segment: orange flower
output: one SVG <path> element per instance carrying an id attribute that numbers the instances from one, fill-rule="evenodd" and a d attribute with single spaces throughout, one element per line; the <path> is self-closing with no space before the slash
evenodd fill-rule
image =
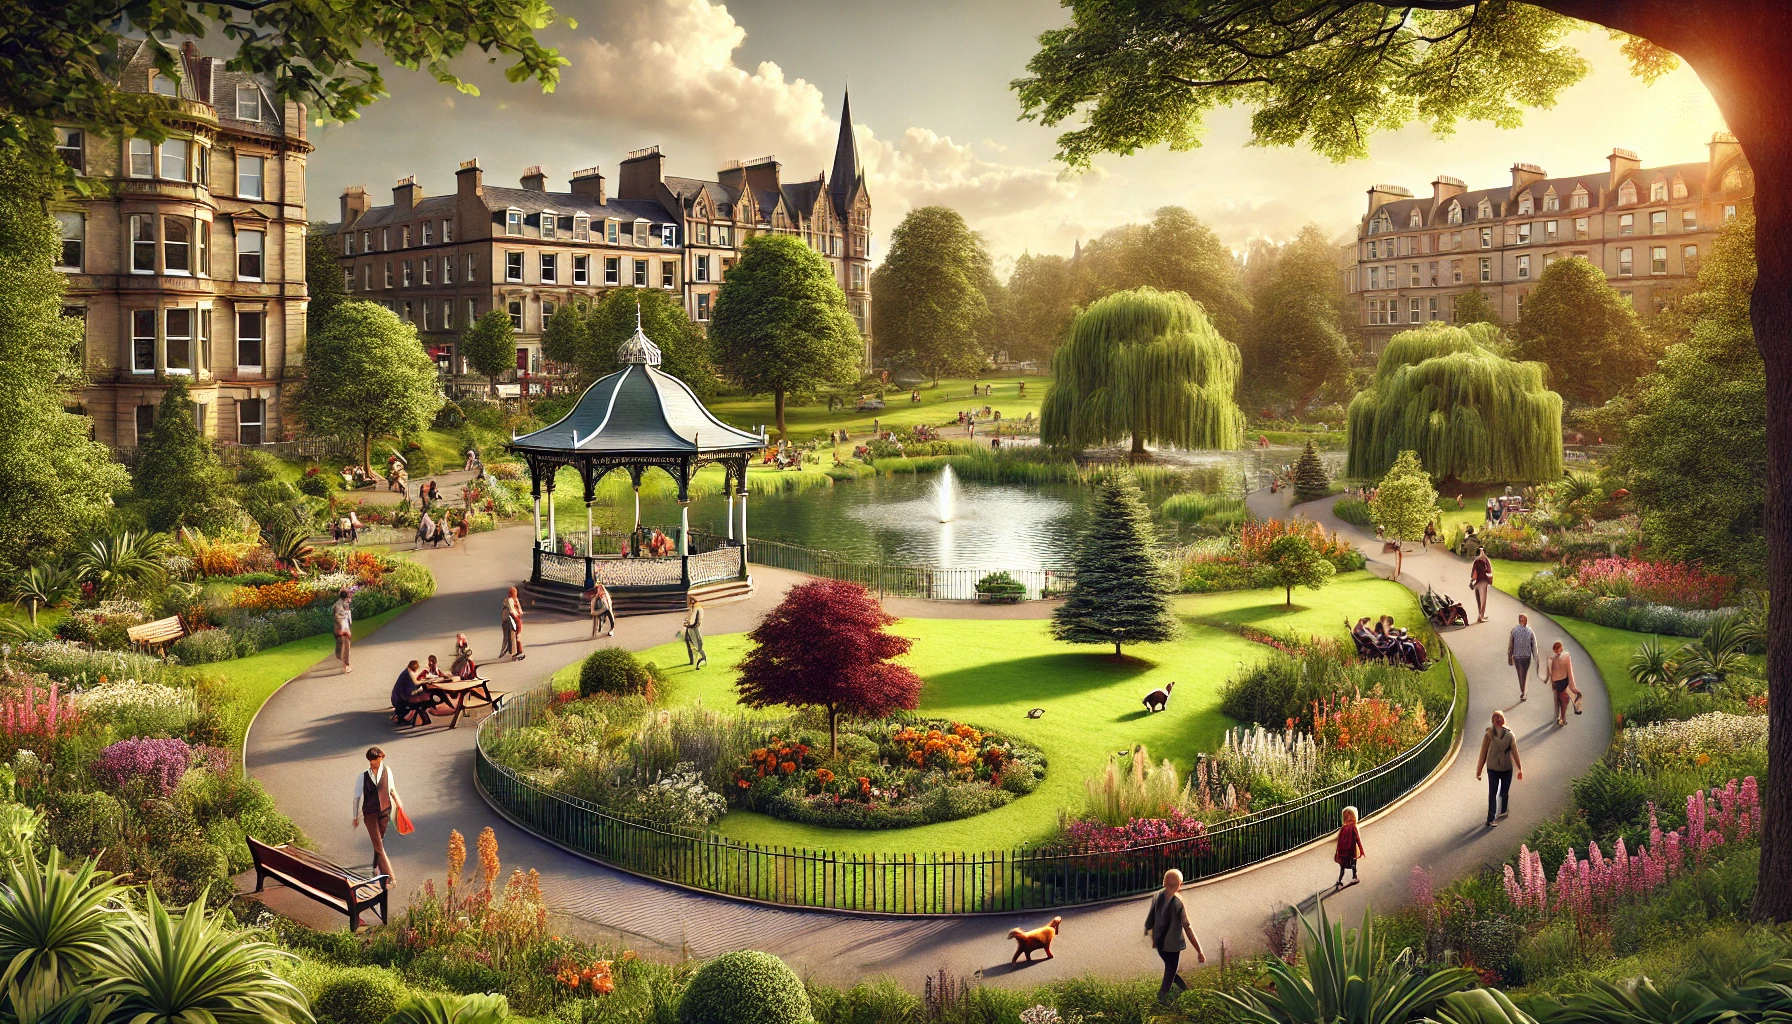
<path id="1" fill-rule="evenodd" d="M 466 860 L 466 848 L 463 835 L 456 830 L 451 830 L 448 845 L 448 876 L 450 884 L 458 878 L 464 867 Z"/>
<path id="2" fill-rule="evenodd" d="M 482 878 L 484 888 L 489 892 L 501 869 L 498 852 L 498 844 L 493 829 L 488 826 L 478 836 L 477 845 Z"/>

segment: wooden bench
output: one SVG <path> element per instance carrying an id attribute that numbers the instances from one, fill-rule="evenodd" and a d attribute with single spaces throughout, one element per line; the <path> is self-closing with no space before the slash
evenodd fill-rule
<path id="1" fill-rule="evenodd" d="M 126 628 L 128 639 L 134 645 L 139 645 L 151 650 L 163 648 L 185 636 L 187 632 L 179 614 L 161 619 Z"/>
<path id="2" fill-rule="evenodd" d="M 272 878 L 320 903 L 333 907 L 349 917 L 351 930 L 360 928 L 360 913 L 367 908 L 376 910 L 383 924 L 387 919 L 388 878 L 384 874 L 363 879 L 315 854 L 290 845 L 271 846 L 251 837 L 246 837 L 257 876 L 256 892 L 262 892 L 267 879 Z"/>

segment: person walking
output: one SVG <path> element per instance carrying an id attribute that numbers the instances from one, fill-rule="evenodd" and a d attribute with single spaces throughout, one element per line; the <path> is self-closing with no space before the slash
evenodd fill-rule
<path id="1" fill-rule="evenodd" d="M 1515 772 L 1518 780 L 1522 781 L 1522 766 L 1515 734 L 1507 728 L 1504 714 L 1497 710 L 1492 713 L 1490 727 L 1485 731 L 1475 773 L 1478 782 L 1486 771 L 1488 783 L 1488 807 L 1486 827 L 1496 827 L 1497 821 L 1508 816 L 1510 787 Z"/>
<path id="2" fill-rule="evenodd" d="M 613 607 L 613 599 L 605 586 L 600 582 L 596 582 L 589 594 L 590 600 L 589 610 L 592 623 L 591 638 L 596 638 L 603 627 L 604 621 L 608 621 L 608 635 L 613 637 L 616 622 Z"/>
<path id="3" fill-rule="evenodd" d="M 505 633 L 504 647 L 500 655 L 513 652 L 512 661 L 525 660 L 524 646 L 521 637 L 523 625 L 523 613 L 516 586 L 510 587 L 502 605 Z"/>
<path id="4" fill-rule="evenodd" d="M 336 657 L 341 662 L 343 675 L 352 672 L 350 661 L 350 653 L 352 638 L 352 593 L 348 587 L 340 589 L 338 598 L 331 607 L 336 643 Z"/>
<path id="5" fill-rule="evenodd" d="M 385 753 L 379 746 L 370 746 L 366 752 L 368 768 L 356 778 L 353 796 L 354 817 L 350 829 L 362 825 L 366 827 L 373 853 L 373 863 L 376 870 L 387 878 L 389 886 L 394 871 L 384 848 L 384 837 L 393 814 L 401 811 L 401 803 L 392 772 L 384 765 Z"/>
<path id="6" fill-rule="evenodd" d="M 1516 668 L 1521 702 L 1527 699 L 1526 691 L 1529 672 L 1535 649 L 1535 635 L 1528 625 L 1528 616 L 1522 613 L 1518 617 L 1518 623 L 1510 633 L 1508 647 L 1508 664 Z"/>
<path id="7" fill-rule="evenodd" d="M 1486 609 L 1488 594 L 1493 582 L 1493 572 L 1490 559 L 1483 547 L 1476 555 L 1472 564 L 1470 583 L 1476 597 L 1478 618 L 1477 623 L 1486 621 Z"/>
<path id="8" fill-rule="evenodd" d="M 1437 542 L 1438 538 L 1438 533 L 1435 521 L 1428 521 L 1426 525 L 1421 539 L 1422 545 L 1422 550 L 1427 552 L 1431 543 Z"/>
<path id="9" fill-rule="evenodd" d="M 687 615 L 683 626 L 683 637 L 686 644 L 689 663 L 700 670 L 707 661 L 701 630 L 704 609 L 694 596 L 688 599 Z"/>
<path id="10" fill-rule="evenodd" d="M 1162 889 L 1151 901 L 1144 929 L 1163 963 L 1163 977 L 1158 996 L 1160 1002 L 1166 1000 L 1173 986 L 1186 990 L 1188 986 L 1177 972 L 1182 952 L 1192 945 L 1196 953 L 1198 963 L 1205 963 L 1204 952 L 1189 922 L 1185 905 L 1178 894 L 1184 878 L 1179 870 L 1172 868 L 1165 872 Z"/>
<path id="11" fill-rule="evenodd" d="M 1560 640 L 1554 642 L 1547 671 L 1549 683 L 1554 695 L 1555 722 L 1559 726 L 1565 726 L 1571 698 L 1577 703 L 1582 695 L 1576 683 L 1573 662 Z M 1581 709 L 1577 706 L 1574 713 L 1579 714 Z"/>
<path id="12" fill-rule="evenodd" d="M 1336 842 L 1334 860 L 1339 866 L 1339 875 L 1334 887 L 1334 892 L 1344 887 L 1343 877 L 1346 869 L 1350 870 L 1352 886 L 1358 882 L 1357 860 L 1365 854 L 1358 828 L 1358 812 L 1355 806 L 1346 806 L 1342 812 L 1342 822 Z"/>

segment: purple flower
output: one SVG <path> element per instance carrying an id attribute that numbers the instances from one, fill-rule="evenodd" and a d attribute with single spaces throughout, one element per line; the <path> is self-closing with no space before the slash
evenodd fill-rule
<path id="1" fill-rule="evenodd" d="M 192 763 L 194 751 L 185 741 L 178 739 L 127 739 L 106 747 L 91 767 L 94 776 L 105 785 L 116 790 L 125 790 L 134 782 L 140 782 L 150 792 L 163 798 L 172 793 Z"/>

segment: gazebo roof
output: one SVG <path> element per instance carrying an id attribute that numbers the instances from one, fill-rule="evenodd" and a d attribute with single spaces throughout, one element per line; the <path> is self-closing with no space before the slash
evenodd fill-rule
<path id="1" fill-rule="evenodd" d="M 660 351 L 637 326 L 637 332 L 617 351 L 624 368 L 591 384 L 569 413 L 554 424 L 514 439 L 512 448 L 546 454 L 613 456 L 638 454 L 654 456 L 753 451 L 765 446 L 765 437 L 727 425 L 713 415 L 682 380 L 657 369 Z"/>

